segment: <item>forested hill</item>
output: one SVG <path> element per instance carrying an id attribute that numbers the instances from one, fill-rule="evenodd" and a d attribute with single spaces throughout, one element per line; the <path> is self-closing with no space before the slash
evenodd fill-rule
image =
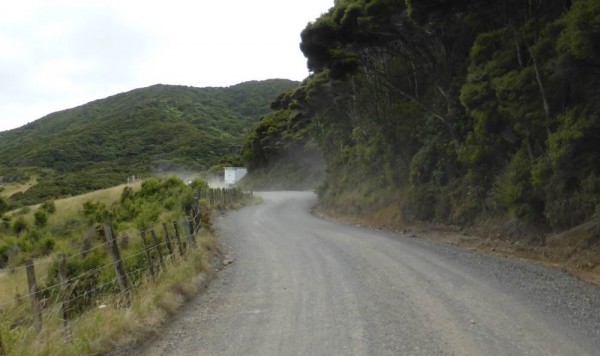
<path id="1" fill-rule="evenodd" d="M 0 133 L 0 176 L 13 174 L 24 167 L 43 168 L 46 175 L 35 188 L 14 198 L 27 201 L 46 196 L 59 196 L 107 186 L 124 181 L 127 175 L 138 175 L 157 170 L 180 169 L 200 170 L 208 168 L 230 155 L 238 155 L 243 142 L 243 136 L 256 121 L 269 110 L 269 104 L 282 91 L 299 84 L 288 80 L 268 80 L 248 82 L 225 88 L 199 88 L 179 86 L 159 85 L 134 90 L 92 102 L 75 108 L 54 113 L 15 130 Z"/>
<path id="2" fill-rule="evenodd" d="M 600 0 L 338 0 L 330 10 L 303 30 L 301 46 L 313 74 L 298 87 L 280 96 L 281 105 L 270 117 L 257 125 L 248 138 L 244 155 L 254 167 L 266 166 L 278 156 L 278 149 L 293 137 L 308 143 L 310 137 L 317 142 L 327 161 L 327 180 L 318 190 L 321 203 L 329 207 L 358 212 L 391 204 L 397 206 L 403 219 L 437 221 L 465 225 L 497 217 L 521 227 L 536 226 L 548 231 L 564 230 L 600 215 L 600 26 Z"/>

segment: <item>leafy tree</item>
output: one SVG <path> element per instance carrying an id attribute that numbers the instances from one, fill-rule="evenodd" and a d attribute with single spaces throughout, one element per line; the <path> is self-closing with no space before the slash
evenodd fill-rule
<path id="1" fill-rule="evenodd" d="M 600 206 L 600 172 L 597 164 L 600 147 L 599 61 L 600 55 L 600 4 L 591 0 L 555 0 L 545 1 L 495 0 L 484 3 L 470 0 L 395 1 L 391 0 L 341 0 L 303 30 L 301 47 L 312 75 L 296 88 L 282 93 L 272 105 L 273 111 L 262 118 L 247 136 L 242 154 L 253 172 L 274 172 L 273 166 L 285 167 L 288 149 L 296 143 L 316 142 L 326 161 L 328 174 L 325 183 L 317 189 L 321 203 L 326 206 L 359 212 L 392 203 L 398 204 L 405 218 L 467 224 L 489 216 L 507 216 L 548 229 L 559 230 L 571 227 L 594 217 Z"/>
<path id="2" fill-rule="evenodd" d="M 558 40 L 558 46 L 561 51 L 568 54 L 574 59 L 582 62 L 596 70 L 600 67 L 600 3 L 592 0 L 579 0 L 574 2 L 573 6 L 564 17 L 563 21 L 565 28 Z"/>

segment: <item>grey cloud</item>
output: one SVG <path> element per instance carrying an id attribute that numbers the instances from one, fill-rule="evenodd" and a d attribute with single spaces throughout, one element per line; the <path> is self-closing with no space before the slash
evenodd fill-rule
<path id="1" fill-rule="evenodd" d="M 50 9 L 33 17 L 31 22 L 9 27 L 0 24 L 0 33 L 18 43 L 23 50 L 22 58 L 0 58 L 0 120 L 5 124 L 14 120 L 31 121 L 38 118 L 16 118 L 12 116 L 20 105 L 24 108 L 43 105 L 54 102 L 65 102 L 83 94 L 70 92 L 52 87 L 53 83 L 45 83 L 39 86 L 39 71 L 44 65 L 57 61 L 64 61 L 75 64 L 73 68 L 54 75 L 61 75 L 60 79 L 93 91 L 84 96 L 98 97 L 109 94 L 117 87 L 122 87 L 136 80 L 135 68 L 140 61 L 144 61 L 152 49 L 152 40 L 147 33 L 126 23 L 124 19 L 106 9 L 84 7 L 78 9 L 64 8 Z M 70 29 L 55 37 L 40 33 L 40 29 L 49 28 L 56 24 L 61 25 L 67 24 Z"/>

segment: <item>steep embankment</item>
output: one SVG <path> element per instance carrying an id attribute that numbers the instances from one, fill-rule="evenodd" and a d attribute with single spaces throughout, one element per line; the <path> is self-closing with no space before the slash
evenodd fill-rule
<path id="1" fill-rule="evenodd" d="M 271 105 L 273 111 L 261 118 L 252 128 L 250 132 L 246 137 L 242 152 L 242 157 L 246 163 L 250 172 L 241 183 L 245 188 L 259 190 L 298 190 L 313 189 L 325 179 L 325 161 L 319 148 L 310 135 L 313 128 L 311 116 L 303 112 L 301 105 L 304 93 L 301 89 L 291 89 L 278 96 Z"/>
<path id="2" fill-rule="evenodd" d="M 599 78 L 600 3 L 592 0 L 564 1 L 488 1 L 484 7 L 477 2 L 419 1 L 376 1 L 351 0 L 339 2 L 303 31 L 301 47 L 314 74 L 298 87 L 283 94 L 272 120 L 264 120 L 255 127 L 246 144 L 245 158 L 259 170 L 274 164 L 291 143 L 315 142 L 325 157 L 328 178 L 317 190 L 322 207 L 343 214 L 363 214 L 389 207 L 396 212 L 395 220 L 406 223 L 423 221 L 462 226 L 501 227 L 500 238 L 543 245 L 549 242 L 549 236 L 598 219 L 600 212 L 600 134 Z M 589 229 L 579 248 L 584 250 L 599 244 L 600 229 Z"/>

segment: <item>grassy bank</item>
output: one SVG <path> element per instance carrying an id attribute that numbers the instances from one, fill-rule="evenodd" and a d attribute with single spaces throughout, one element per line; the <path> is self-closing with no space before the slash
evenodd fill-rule
<path id="1" fill-rule="evenodd" d="M 102 353 L 145 338 L 182 305 L 211 276 L 210 259 L 218 254 L 211 227 L 212 210 L 238 207 L 253 200 L 251 196 L 234 189 L 210 190 L 203 181 L 195 181 L 189 186 L 173 176 L 165 179 L 151 178 L 138 185 L 126 185 L 27 208 L 10 214 L 6 224 L 0 225 L 0 263 L 0 336 L 7 354 L 48 354 L 52 355 Z M 25 261 L 31 260 L 36 277 L 34 292 L 26 275 Z M 39 306 L 40 312 L 36 314 L 34 306 Z"/>
<path id="2" fill-rule="evenodd" d="M 195 295 L 203 284 L 211 278 L 211 270 L 209 262 L 211 251 L 215 249 L 216 242 L 210 232 L 204 231 L 198 235 L 199 248 L 191 250 L 181 259 L 170 259 L 167 266 L 154 280 L 145 274 L 131 294 L 131 307 L 125 308 L 123 294 L 110 295 L 98 300 L 95 306 L 70 322 L 70 332 L 64 327 L 59 307 L 44 315 L 44 327 L 39 335 L 33 326 L 9 330 L 10 326 L 2 323 L 2 336 L 9 355 L 68 355 L 105 353 L 120 347 L 139 342 L 154 334 L 170 315 L 175 314 L 187 299 Z"/>

